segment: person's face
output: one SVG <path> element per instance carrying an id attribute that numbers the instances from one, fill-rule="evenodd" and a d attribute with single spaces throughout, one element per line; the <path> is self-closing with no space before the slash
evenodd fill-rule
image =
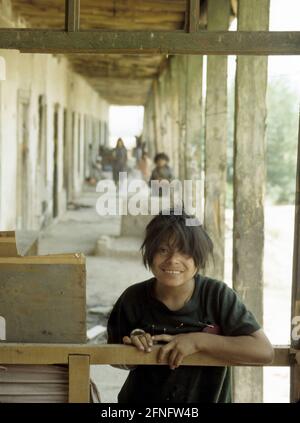
<path id="1" fill-rule="evenodd" d="M 171 287 L 176 287 L 180 286 L 189 281 L 193 278 L 197 271 L 193 258 L 182 253 L 175 249 L 175 250 L 168 245 L 168 243 L 162 243 L 158 249 L 157 253 L 154 256 L 152 265 L 151 269 L 158 282 L 166 286 Z"/>
<path id="2" fill-rule="evenodd" d="M 167 163 L 168 162 L 164 159 L 160 159 L 157 161 L 157 165 L 158 167 L 162 167 L 166 165 Z"/>

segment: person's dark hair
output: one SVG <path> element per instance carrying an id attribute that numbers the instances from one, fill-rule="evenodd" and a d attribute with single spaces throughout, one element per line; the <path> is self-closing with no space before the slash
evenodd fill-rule
<path id="1" fill-rule="evenodd" d="M 190 226 L 186 224 L 187 219 L 195 219 L 195 216 L 187 215 L 183 209 L 180 215 L 174 214 L 173 208 L 168 215 L 161 212 L 150 221 L 146 228 L 145 238 L 141 247 L 143 262 L 146 268 L 150 268 L 153 262 L 154 257 L 160 247 L 161 243 L 165 242 L 175 249 L 188 256 L 193 258 L 197 271 L 204 268 L 207 263 L 209 258 L 213 256 L 213 243 L 208 235 L 202 225 L 194 226 Z"/>
<path id="2" fill-rule="evenodd" d="M 160 160 L 167 160 L 165 161 L 169 162 L 169 158 L 167 154 L 163 153 L 160 153 L 156 154 L 154 158 L 154 162 L 155 164 Z"/>

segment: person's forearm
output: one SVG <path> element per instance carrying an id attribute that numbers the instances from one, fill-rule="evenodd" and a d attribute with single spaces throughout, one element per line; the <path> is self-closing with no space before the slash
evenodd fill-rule
<path id="1" fill-rule="evenodd" d="M 250 335 L 248 336 L 234 336 L 230 337 L 204 333 L 196 334 L 196 345 L 197 351 L 208 354 L 215 358 L 227 361 L 231 364 L 269 364 L 273 359 L 273 353 L 271 345 L 261 341 Z"/>

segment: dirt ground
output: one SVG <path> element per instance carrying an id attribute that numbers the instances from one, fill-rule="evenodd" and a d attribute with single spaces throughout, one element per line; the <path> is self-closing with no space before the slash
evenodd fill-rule
<path id="1" fill-rule="evenodd" d="M 95 247 L 98 239 L 103 235 L 117 237 L 120 233 L 120 217 L 101 217 L 97 215 L 95 205 L 98 195 L 93 187 L 88 187 L 76 202 L 84 206 L 90 206 L 67 211 L 60 221 L 54 223 L 41 234 L 39 254 L 70 252 L 84 252 L 87 257 L 87 305 L 88 311 L 96 307 L 105 310 L 110 308 L 124 289 L 133 283 L 144 280 L 152 275 L 142 265 L 141 259 L 119 257 L 118 252 L 108 257 L 94 256 Z M 264 328 L 272 343 L 280 345 L 289 343 L 291 278 L 293 237 L 294 207 L 290 206 L 267 206 L 265 216 L 266 227 L 264 300 L 265 304 Z M 127 371 L 115 369 L 109 366 L 92 366 L 92 376 L 100 391 L 103 402 L 116 402 L 118 392 L 127 376 Z M 264 402 L 289 402 L 289 373 L 287 368 L 266 368 L 264 372 Z M 227 209 L 226 223 L 227 227 L 226 238 L 226 259 L 225 280 L 231 287 L 231 249 L 232 211 Z M 88 319 L 89 327 L 99 323 L 105 325 L 105 312 L 101 315 L 88 313 Z"/>

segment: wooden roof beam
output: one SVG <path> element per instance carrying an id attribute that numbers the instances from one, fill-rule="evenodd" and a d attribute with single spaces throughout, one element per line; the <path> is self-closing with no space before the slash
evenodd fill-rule
<path id="1" fill-rule="evenodd" d="M 65 0 L 65 30 L 69 32 L 72 32 L 79 31 L 80 27 L 80 0 Z"/>
<path id="2" fill-rule="evenodd" d="M 49 53 L 72 53 L 131 54 L 139 55 L 148 54 L 199 54 L 228 55 L 300 55 L 300 31 L 289 32 L 285 31 L 274 32 L 266 31 L 201 31 L 190 33 L 183 31 L 164 32 L 122 31 L 81 31 L 69 32 L 57 30 L 11 29 L 0 29 L 0 49 L 16 49 L 22 52 Z"/>

